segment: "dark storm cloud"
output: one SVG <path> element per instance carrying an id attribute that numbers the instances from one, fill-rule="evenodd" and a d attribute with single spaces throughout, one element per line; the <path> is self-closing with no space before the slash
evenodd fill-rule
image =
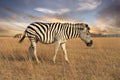
<path id="1" fill-rule="evenodd" d="M 106 26 L 109 26 L 113 28 L 120 28 L 120 1 L 118 0 L 113 0 L 112 3 L 103 8 L 99 13 L 98 19 L 102 21 L 100 22 L 106 23 L 104 24 L 109 24 Z"/>
<path id="2" fill-rule="evenodd" d="M 5 20 L 5 21 L 8 21 L 9 20 L 9 21 L 20 21 L 21 22 L 23 19 L 28 19 L 28 20 L 34 19 L 35 20 L 35 19 L 38 19 L 39 18 L 30 14 L 26 13 L 23 11 L 16 8 L 16 7 L 11 7 L 11 6 L 9 7 L 8 5 L 3 5 L 3 3 L 0 8 L 0 13 L 2 14 L 0 15 L 1 20 Z M 22 18 L 24 18 L 22 19 Z M 22 19 L 22 20 L 21 20 Z"/>

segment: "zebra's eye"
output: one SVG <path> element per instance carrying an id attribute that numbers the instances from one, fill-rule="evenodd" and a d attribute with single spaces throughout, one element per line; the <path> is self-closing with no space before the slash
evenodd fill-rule
<path id="1" fill-rule="evenodd" d="M 84 28 L 79 28 L 79 30 L 84 30 Z"/>

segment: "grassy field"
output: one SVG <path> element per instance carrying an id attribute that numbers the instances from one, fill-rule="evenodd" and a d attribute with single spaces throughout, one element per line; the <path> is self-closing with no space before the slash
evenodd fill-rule
<path id="1" fill-rule="evenodd" d="M 68 40 L 66 49 L 67 47 L 68 56 L 70 60 L 70 64 L 67 64 L 64 59 L 63 53 L 60 47 L 60 49 L 59 49 L 56 62 L 58 63 L 54 64 L 53 65 L 52 58 L 54 54 L 54 46 L 53 44 L 47 45 L 39 43 L 37 45 L 37 53 L 39 57 L 39 59 L 43 62 L 39 64 L 37 64 L 34 60 L 33 62 L 29 62 L 27 52 L 29 45 L 30 42 L 27 39 L 21 44 L 18 43 L 19 39 L 11 38 L 0 38 L 0 80 L 120 80 L 120 38 L 93 38 L 94 44 L 92 47 L 87 47 L 81 40 L 77 39 Z"/>

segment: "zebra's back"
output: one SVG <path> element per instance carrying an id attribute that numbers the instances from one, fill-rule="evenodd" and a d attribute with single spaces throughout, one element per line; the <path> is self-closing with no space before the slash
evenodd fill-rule
<path id="1" fill-rule="evenodd" d="M 56 29 L 57 31 L 59 27 L 60 29 L 61 25 L 60 23 L 48 23 L 34 22 L 35 23 L 31 23 L 26 29 L 27 35 L 29 38 L 33 37 L 31 38 L 36 38 L 38 42 L 39 41 L 43 43 L 47 43 L 45 44 L 49 43 L 53 43 L 55 41 Z"/>

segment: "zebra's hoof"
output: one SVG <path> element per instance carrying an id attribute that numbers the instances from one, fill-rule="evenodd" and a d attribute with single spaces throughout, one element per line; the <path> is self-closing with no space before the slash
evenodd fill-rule
<path id="1" fill-rule="evenodd" d="M 70 64 L 69 60 L 68 62 L 67 60 L 66 63 Z"/>
<path id="2" fill-rule="evenodd" d="M 56 64 L 56 61 L 53 61 L 54 64 Z"/>
<path id="3" fill-rule="evenodd" d="M 55 63 L 57 62 L 53 60 L 54 65 Z"/>
<path id="4" fill-rule="evenodd" d="M 37 63 L 42 63 L 39 61 L 37 61 Z"/>

